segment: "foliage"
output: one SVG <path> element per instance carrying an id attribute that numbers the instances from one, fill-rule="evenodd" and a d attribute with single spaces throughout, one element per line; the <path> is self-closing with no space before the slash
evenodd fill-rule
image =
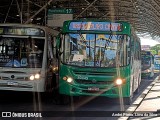
<path id="1" fill-rule="evenodd" d="M 151 53 L 154 55 L 158 54 L 158 52 L 160 49 L 160 44 L 158 44 L 156 45 L 151 47 Z"/>

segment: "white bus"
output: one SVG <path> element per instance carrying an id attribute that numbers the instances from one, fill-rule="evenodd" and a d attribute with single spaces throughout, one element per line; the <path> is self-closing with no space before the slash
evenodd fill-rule
<path id="1" fill-rule="evenodd" d="M 24 91 L 43 92 L 52 91 L 56 81 L 56 72 L 58 63 L 56 58 L 55 55 L 56 35 L 57 37 L 58 32 L 50 28 L 44 26 L 40 26 L 31 24 L 26 25 L 24 24 L 0 24 L 0 90 Z"/>

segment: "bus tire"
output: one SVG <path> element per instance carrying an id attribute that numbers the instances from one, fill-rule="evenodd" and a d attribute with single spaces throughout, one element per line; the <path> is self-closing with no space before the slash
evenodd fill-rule
<path id="1" fill-rule="evenodd" d="M 133 100 L 133 97 L 131 96 L 129 97 L 125 97 L 124 100 L 124 104 L 127 105 L 131 105 Z"/>
<path id="2" fill-rule="evenodd" d="M 137 94 L 139 93 L 140 89 L 139 90 L 140 84 L 140 78 L 139 76 L 138 85 L 138 86 L 134 93 Z"/>
<path id="3" fill-rule="evenodd" d="M 66 105 L 71 104 L 71 97 L 67 95 L 60 94 L 60 100 L 59 98 L 60 102 L 61 105 Z"/>
<path id="4" fill-rule="evenodd" d="M 47 81 L 46 87 L 45 98 L 50 98 L 47 100 L 53 100 L 55 97 L 57 93 L 56 92 L 56 88 L 55 90 L 56 86 L 56 82 L 55 84 L 56 78 L 56 77 L 54 73 L 52 74 L 52 78 Z"/>
<path id="5" fill-rule="evenodd" d="M 53 95 L 53 103 L 57 105 L 60 105 L 61 103 L 60 97 L 61 99 L 58 88 L 54 90 Z"/>
<path id="6" fill-rule="evenodd" d="M 135 91 L 135 94 L 138 94 L 140 90 L 139 89 L 139 85 L 138 87 Z"/>
<path id="7" fill-rule="evenodd" d="M 124 97 L 124 104 L 127 105 L 131 105 L 133 100 L 133 89 L 134 81 L 134 77 L 132 83 L 132 88 L 130 89 L 132 92 L 130 96 L 128 97 Z"/>

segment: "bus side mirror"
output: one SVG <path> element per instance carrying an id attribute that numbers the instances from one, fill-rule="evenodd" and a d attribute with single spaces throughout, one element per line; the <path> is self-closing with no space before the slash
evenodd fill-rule
<path id="1" fill-rule="evenodd" d="M 59 33 L 58 36 L 56 38 L 56 56 L 57 60 L 62 53 L 60 52 L 61 44 L 61 38 Z"/>
<path id="2" fill-rule="evenodd" d="M 56 57 L 58 60 L 60 55 L 59 54 L 59 49 L 56 48 Z"/>
<path id="3" fill-rule="evenodd" d="M 61 56 L 63 52 L 60 51 L 60 49 L 56 49 L 56 57 L 58 60 L 59 56 Z"/>
<path id="4" fill-rule="evenodd" d="M 61 37 L 61 31 L 56 37 L 56 45 L 58 49 L 59 47 L 60 49 L 62 40 Z"/>

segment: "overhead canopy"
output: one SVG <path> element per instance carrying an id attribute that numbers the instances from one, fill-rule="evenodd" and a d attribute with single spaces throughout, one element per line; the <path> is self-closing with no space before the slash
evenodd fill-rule
<path id="1" fill-rule="evenodd" d="M 160 36 L 160 32 L 159 34 L 160 28 L 160 1 L 158 0 L 0 0 L 0 22 L 3 23 L 9 22 L 26 23 L 31 23 L 29 22 L 45 25 L 46 21 L 46 15 L 47 9 L 45 8 L 60 8 L 73 9 L 74 13 L 74 19 L 87 18 L 94 18 L 110 20 L 114 21 L 115 20 L 119 20 L 126 21 L 132 24 L 135 29 L 137 33 L 143 36 L 150 34 L 154 40 L 158 40 Z"/>

